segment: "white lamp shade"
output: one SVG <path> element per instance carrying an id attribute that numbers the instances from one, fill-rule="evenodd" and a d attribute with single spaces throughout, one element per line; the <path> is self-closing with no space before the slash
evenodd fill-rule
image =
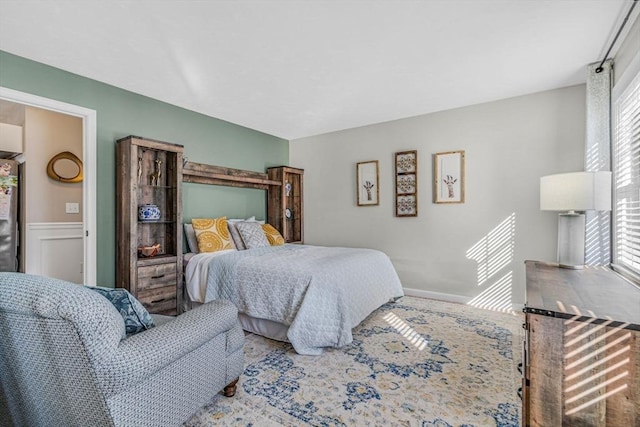
<path id="1" fill-rule="evenodd" d="M 0 123 L 0 152 L 19 153 L 23 153 L 23 138 L 22 127 L 14 125 L 4 123 Z"/>
<path id="2" fill-rule="evenodd" d="M 586 211 L 591 210 L 606 211 L 611 210 L 611 171 L 599 171 L 597 172 L 579 172 L 551 175 L 540 178 L 540 209 L 554 211 Z"/>

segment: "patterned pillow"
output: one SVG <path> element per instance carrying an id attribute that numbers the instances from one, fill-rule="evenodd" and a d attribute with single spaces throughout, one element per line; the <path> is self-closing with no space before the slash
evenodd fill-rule
<path id="1" fill-rule="evenodd" d="M 213 252 L 228 249 L 235 249 L 234 243 L 231 239 L 228 228 L 226 216 L 221 218 L 209 219 L 192 219 L 192 223 L 196 236 L 198 244 L 199 252 Z"/>
<path id="2" fill-rule="evenodd" d="M 244 244 L 240 235 L 235 225 L 239 222 L 257 222 L 261 224 L 265 224 L 263 220 L 257 221 L 254 215 L 246 219 L 227 219 L 228 224 L 228 228 L 233 242 L 237 250 L 243 250 L 247 249 Z"/>
<path id="3" fill-rule="evenodd" d="M 141 331 L 149 329 L 155 326 L 154 322 L 151 316 L 141 303 L 125 289 L 121 288 L 87 287 L 87 288 L 95 291 L 102 295 L 110 301 L 118 311 L 123 318 L 125 324 L 126 336 L 132 335 Z"/>
<path id="4" fill-rule="evenodd" d="M 275 246 L 283 245 L 285 242 L 282 236 L 276 228 L 269 224 L 265 224 L 261 226 L 270 245 Z"/>
<path id="5" fill-rule="evenodd" d="M 263 230 L 261 226 L 258 222 L 240 222 L 234 225 L 239 233 L 246 248 L 249 249 L 263 247 L 268 247 L 269 243 Z"/>

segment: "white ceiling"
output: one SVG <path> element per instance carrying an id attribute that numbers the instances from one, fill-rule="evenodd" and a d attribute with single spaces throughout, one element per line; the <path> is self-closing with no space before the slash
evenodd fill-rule
<path id="1" fill-rule="evenodd" d="M 64 1 L 0 0 L 0 49 L 147 96 L 283 138 L 293 139 L 583 83 L 587 64 L 601 60 L 632 0 L 431 0 L 415 1 L 253 0 L 219 1 L 191 0 L 68 0 Z"/>

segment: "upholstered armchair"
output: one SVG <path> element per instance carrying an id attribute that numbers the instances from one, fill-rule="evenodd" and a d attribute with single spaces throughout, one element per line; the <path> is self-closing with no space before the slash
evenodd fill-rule
<path id="1" fill-rule="evenodd" d="M 105 297 L 86 287 L 54 279 L 17 273 L 0 273 L 0 425 L 35 426 L 166 426 L 181 424 L 223 389 L 227 395 L 235 394 L 235 382 L 243 369 L 243 351 L 244 335 L 238 322 L 236 308 L 228 301 L 217 301 L 203 305 L 147 330 L 126 337 L 123 317 Z"/>

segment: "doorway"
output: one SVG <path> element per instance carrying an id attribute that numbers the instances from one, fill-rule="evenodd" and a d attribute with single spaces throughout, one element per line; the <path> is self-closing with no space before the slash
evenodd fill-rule
<path id="1" fill-rule="evenodd" d="M 95 285 L 97 276 L 96 253 L 97 232 L 96 225 L 96 156 L 97 134 L 97 116 L 96 111 L 82 107 L 6 88 L 0 86 L 0 99 L 11 102 L 76 117 L 82 120 L 82 156 L 83 170 L 82 193 L 82 223 L 80 232 L 82 236 L 82 246 L 83 262 L 82 275 L 83 283 L 89 285 Z"/>

